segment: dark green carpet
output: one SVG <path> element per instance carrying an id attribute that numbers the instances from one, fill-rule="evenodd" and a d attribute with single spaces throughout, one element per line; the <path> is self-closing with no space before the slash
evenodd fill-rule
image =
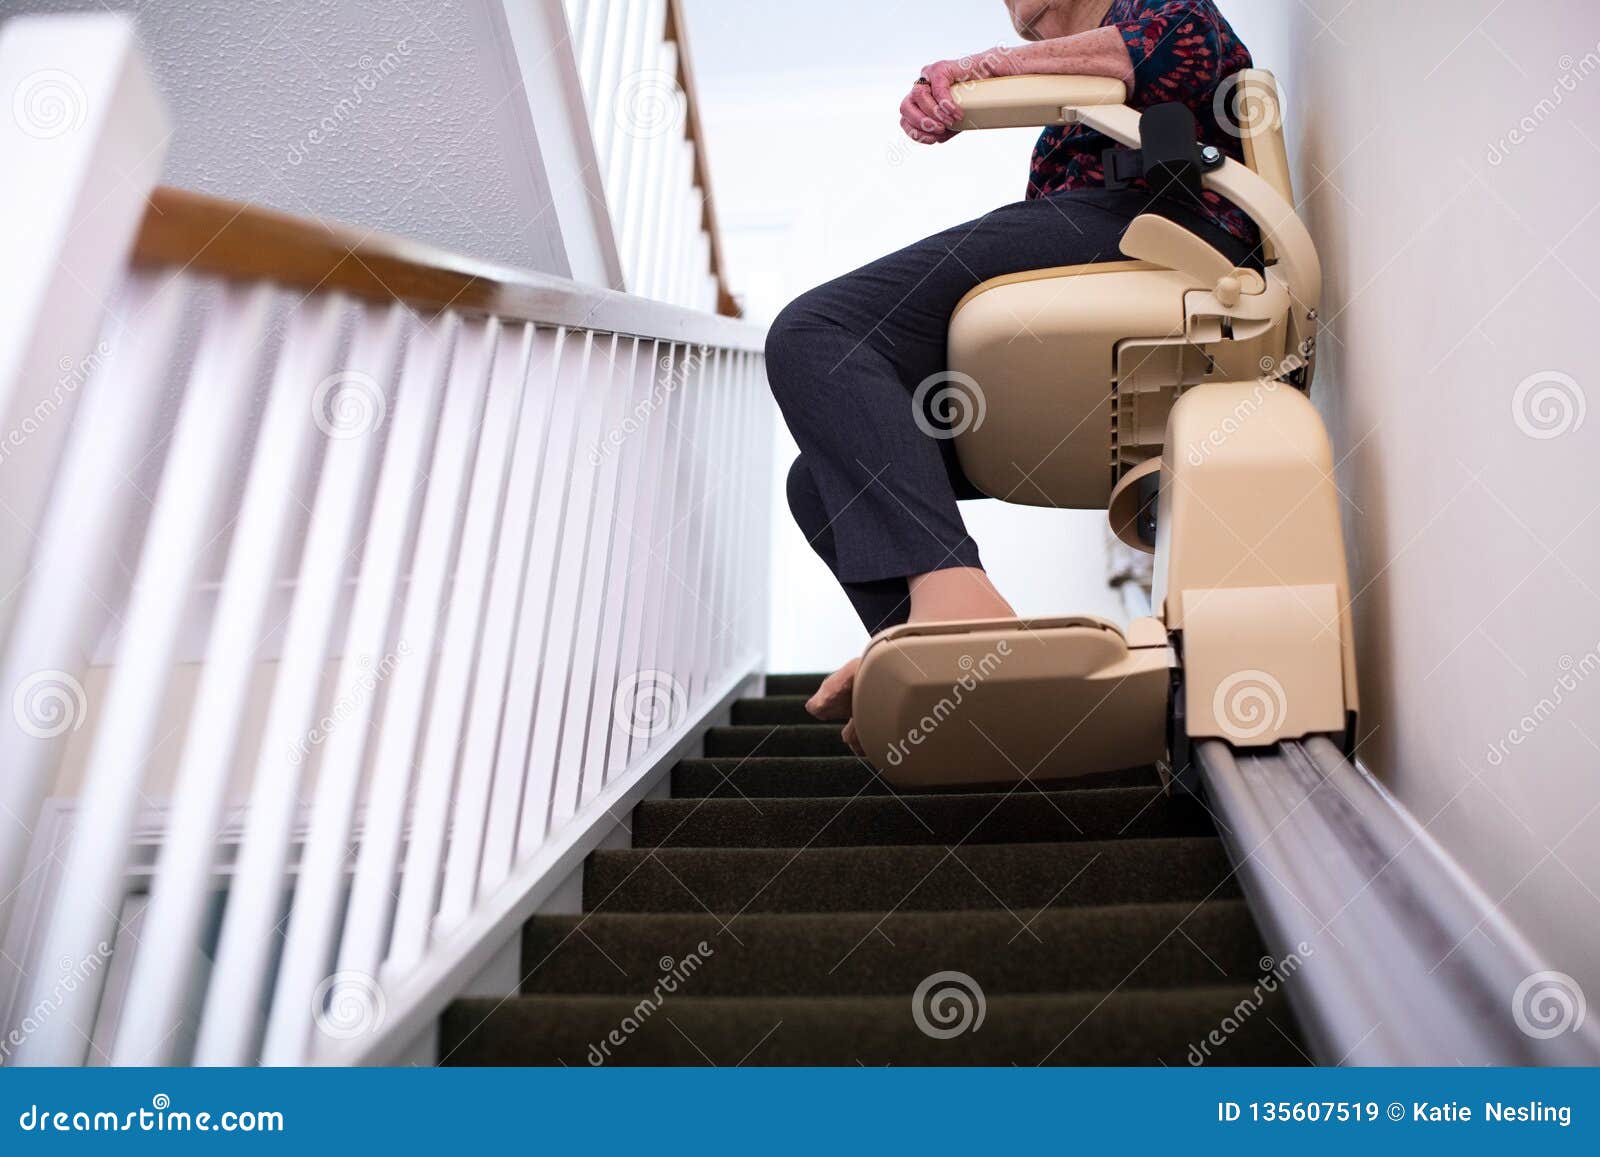
<path id="1" fill-rule="evenodd" d="M 1152 768 L 1048 784 L 919 795 L 898 792 L 846 751 L 835 726 L 808 722 L 802 707 L 818 676 L 771 676 L 766 698 L 736 703 L 732 725 L 708 733 L 705 758 L 686 760 L 672 772 L 672 799 L 644 802 L 633 814 L 633 848 L 594 852 L 584 866 L 584 916 L 536 916 L 524 929 L 522 996 L 457 1001 L 442 1018 L 442 1054 L 448 1064 L 867 1064 L 1192 1064 L 1303 1064 L 1306 1058 L 1283 994 L 1262 988 L 1266 955 L 1204 808 L 1160 791 Z M 913 1001 L 930 977 L 932 989 L 966 997 Z"/>

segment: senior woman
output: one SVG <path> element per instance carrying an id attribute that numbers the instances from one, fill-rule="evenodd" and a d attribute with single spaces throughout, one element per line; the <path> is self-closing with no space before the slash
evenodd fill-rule
<path id="1" fill-rule="evenodd" d="M 1210 191 L 1186 204 L 1155 198 L 1141 180 L 1122 190 L 1107 190 L 1100 156 L 1113 143 L 1085 125 L 1045 128 L 1033 152 L 1025 199 L 916 243 L 801 295 L 778 315 L 767 339 L 767 369 L 771 388 L 801 451 L 788 476 L 788 501 L 797 524 L 843 588 L 869 633 L 902 623 L 1013 616 L 1013 609 L 990 581 L 958 511 L 957 499 L 982 496 L 962 475 L 950 439 L 937 437 L 940 421 L 917 386 L 945 368 L 946 328 L 959 299 L 981 281 L 1025 270 L 1121 259 L 1117 243 L 1134 216 L 1155 211 L 1193 230 L 1239 264 L 1255 262 L 1256 233 L 1240 210 Z M 1219 124 L 1213 101 L 1221 81 L 1251 64 L 1250 55 L 1211 0 L 1006 0 L 1013 25 L 1026 44 L 926 66 L 900 107 L 901 127 L 914 141 L 931 145 L 951 140 L 961 118 L 952 87 L 979 77 L 1047 73 L 1110 76 L 1126 84 L 1132 107 L 1180 100 L 1195 113 L 1202 140 L 1242 160 L 1239 142 Z M 849 719 L 855 659 L 829 677 L 806 707 L 818 719 Z M 843 736 L 855 748 L 854 726 L 847 722 Z"/>

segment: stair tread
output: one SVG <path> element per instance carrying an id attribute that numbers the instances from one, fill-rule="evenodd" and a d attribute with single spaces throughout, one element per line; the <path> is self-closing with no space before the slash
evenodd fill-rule
<path id="1" fill-rule="evenodd" d="M 852 754 L 841 737 L 842 723 L 810 723 L 804 724 L 728 725 L 709 728 L 705 737 L 705 753 L 710 756 L 746 755 L 789 756 L 824 755 L 838 756 Z"/>
<path id="2" fill-rule="evenodd" d="M 1237 887 L 1220 841 L 1214 837 L 1174 837 L 1157 839 L 975 845 L 950 848 L 940 845 L 786 849 L 753 848 L 623 849 L 597 851 L 585 862 L 584 909 L 612 911 L 844 911 L 1020 908 L 1190 900 L 1237 895 Z"/>
<path id="3" fill-rule="evenodd" d="M 592 851 L 583 867 L 583 915 L 535 915 L 522 928 L 522 991 L 511 999 L 457 999 L 440 1020 L 441 1052 L 446 1064 L 1239 1064 L 1307 1064 L 1282 988 L 1260 983 L 1272 965 L 1208 812 L 1194 800 L 1168 795 L 1152 766 L 1018 786 L 1012 767 L 973 767 L 972 786 L 918 792 L 896 787 L 846 748 L 838 724 L 812 721 L 803 706 L 824 675 L 767 675 L 765 696 L 735 700 L 729 723 L 706 731 L 703 756 L 683 760 L 671 771 L 671 798 L 642 800 L 631 815 L 632 847 Z M 942 973 L 981 990 L 984 1021 L 973 1031 L 935 1036 L 940 1022 L 914 1016 L 914 995 Z"/>
<path id="4" fill-rule="evenodd" d="M 1231 1029 L 1222 1045 L 1208 1045 L 1207 1064 L 1303 1065 L 1283 994 L 1238 985 L 1201 988 L 984 996 L 982 1023 L 942 1040 L 920 1028 L 910 995 L 814 998 L 715 997 L 673 994 L 643 1005 L 639 996 L 520 996 L 507 1000 L 474 998 L 456 1001 L 441 1024 L 441 1054 L 449 1065 L 821 1065 L 1190 1064 L 1193 1051 L 1226 1021 Z M 923 1014 L 922 1023 L 939 1030 L 941 1023 Z M 692 992 L 693 975 L 683 985 Z"/>
<path id="5" fill-rule="evenodd" d="M 826 673 L 786 673 L 782 674 L 768 674 L 765 678 L 765 691 L 768 696 L 797 694 L 808 696 L 816 691 L 827 676 Z"/>
<path id="6" fill-rule="evenodd" d="M 1207 835 L 1215 831 L 1209 815 L 1197 802 L 1151 787 L 1047 791 L 1028 785 L 1004 792 L 863 797 L 691 799 L 645 801 L 635 809 L 634 847 L 804 847 L 891 844 L 985 844 L 1032 841 L 1045 842 Z"/>
<path id="7" fill-rule="evenodd" d="M 762 698 L 749 698 L 736 700 L 731 706 L 731 723 L 735 725 L 790 724 L 806 725 L 821 722 L 806 711 L 805 705 L 810 696 L 802 694 L 789 695 L 772 695 Z"/>
<path id="8" fill-rule="evenodd" d="M 740 757 L 700 758 L 682 760 L 672 772 L 672 797 L 678 799 L 714 797 L 783 798 L 872 795 L 925 795 L 893 786 L 865 761 L 853 755 L 836 756 L 778 757 L 756 755 Z M 1154 767 L 1138 767 L 1116 771 L 1095 773 L 1072 779 L 1037 782 L 1051 791 L 1110 787 L 1157 786 L 1160 780 Z M 941 788 L 941 794 L 993 791 L 993 784 L 954 789 Z"/>
<path id="9" fill-rule="evenodd" d="M 692 992 L 702 996 L 910 994 L 929 973 L 953 968 L 979 978 L 986 993 L 1039 992 L 1253 983 L 1260 977 L 1263 949 L 1248 910 L 1240 899 L 1205 902 L 1109 906 L 1073 909 L 807 914 L 744 914 L 730 920 L 704 913 L 539 916 L 528 921 L 523 933 L 524 992 L 614 994 L 648 992 L 666 970 L 695 955 Z"/>

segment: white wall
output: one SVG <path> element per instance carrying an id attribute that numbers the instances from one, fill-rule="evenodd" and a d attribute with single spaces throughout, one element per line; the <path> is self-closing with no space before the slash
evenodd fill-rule
<path id="1" fill-rule="evenodd" d="M 1600 310 L 1600 8 L 1590 0 L 1498 5 L 1494 0 L 1425 0 L 1400 6 L 1388 0 L 1223 0 L 1257 60 L 1281 79 L 1298 191 L 1324 261 L 1324 329 L 1315 395 L 1335 438 L 1353 574 L 1365 736 L 1360 754 L 1538 944 L 1596 1000 L 1600 995 L 1600 422 L 1595 322 Z"/>
<path id="2" fill-rule="evenodd" d="M 914 5 L 870 5 L 842 0 L 817 0 L 801 7 L 785 0 L 689 0 L 687 10 L 717 205 L 733 289 L 744 295 L 750 315 L 765 321 L 799 292 L 936 231 L 1022 197 L 1035 130 L 968 135 L 936 149 L 913 145 L 898 129 L 898 104 L 924 64 L 1016 40 L 1001 0 L 924 0 Z M 1105 584 L 1104 516 L 1096 512 L 1051 511 L 977 500 L 961 507 L 997 583 L 1023 614 L 1087 612 L 1120 618 L 1119 604 Z M 771 665 L 774 670 L 829 670 L 860 648 L 866 636 L 836 584 L 794 527 L 783 499 L 782 481 L 796 450 L 779 423 L 773 455 L 775 485 Z"/>
<path id="3" fill-rule="evenodd" d="M 452 251 L 562 275 L 569 270 L 514 61 L 496 40 L 497 0 L 427 5 L 362 3 L 357 0 L 292 0 L 263 4 L 224 0 L 23 0 L 6 2 L 3 12 L 134 10 L 150 65 L 175 124 L 164 182 L 300 214 L 340 220 L 448 247 Z"/>

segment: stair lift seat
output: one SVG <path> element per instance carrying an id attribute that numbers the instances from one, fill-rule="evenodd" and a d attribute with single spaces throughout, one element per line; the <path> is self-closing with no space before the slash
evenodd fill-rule
<path id="1" fill-rule="evenodd" d="M 1314 247 L 1293 206 L 1274 81 L 1264 70 L 1245 70 L 1233 88 L 1247 163 L 1200 152 L 1188 110 L 1174 104 L 1140 112 L 1127 107 L 1122 83 L 1098 77 L 1028 76 L 975 81 L 957 88 L 966 129 L 1085 123 L 1162 167 L 1187 148 L 1195 161 L 1184 171 L 1249 213 L 1262 232 L 1265 268 L 1242 270 L 1194 233 L 1154 213 L 1136 218 L 1120 243 L 1126 260 L 1038 270 L 992 279 L 970 290 L 952 314 L 947 345 L 952 382 L 981 392 L 980 420 L 962 427 L 954 446 L 967 478 L 992 498 L 1038 506 L 1107 510 L 1114 531 L 1131 546 L 1155 553 L 1154 614 L 1122 630 L 1103 620 L 1081 617 L 897 626 L 873 637 L 864 654 L 853 694 L 857 731 L 872 763 L 894 784 L 910 787 L 1071 776 L 1161 761 L 1182 770 L 1189 738 L 1214 737 L 1251 747 L 1320 732 L 1352 736 L 1356 700 L 1345 563 L 1327 434 L 1305 394 L 1312 373 L 1320 270 Z"/>

